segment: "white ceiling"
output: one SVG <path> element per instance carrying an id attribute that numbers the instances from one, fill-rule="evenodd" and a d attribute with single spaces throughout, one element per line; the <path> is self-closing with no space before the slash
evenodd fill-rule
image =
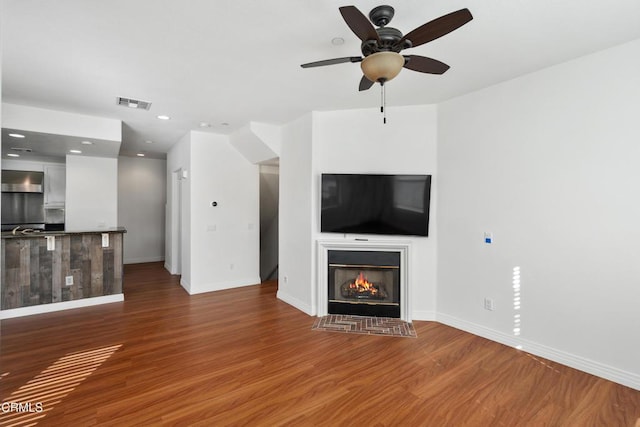
<path id="1" fill-rule="evenodd" d="M 230 133 L 251 121 L 282 124 L 310 111 L 378 107 L 381 98 L 377 86 L 364 93 L 357 90 L 361 74 L 358 64 L 349 63 L 302 70 L 299 64 L 330 58 L 360 55 L 360 43 L 338 13 L 338 7 L 352 3 L 365 14 L 382 2 L 365 0 L 352 2 L 284 0 L 257 1 L 253 0 L 108 0 L 2 0 L 2 99 L 6 102 L 119 119 L 124 122 L 121 155 L 131 155 L 143 150 L 149 157 L 160 157 L 189 130 Z M 392 3 L 397 13 L 389 25 L 405 33 L 438 16 L 466 7 L 472 12 L 475 20 L 442 38 L 402 53 L 433 57 L 452 66 L 442 77 L 405 70 L 386 87 L 388 106 L 435 103 L 640 37 L 640 1 L 636 0 L 404 0 Z M 138 111 L 115 105 L 117 95 L 153 102 L 150 111 Z M 345 38 L 341 47 L 330 44 L 333 37 Z M 155 119 L 160 113 L 173 117 L 168 122 Z M 211 123 L 211 128 L 200 128 L 200 121 Z"/>

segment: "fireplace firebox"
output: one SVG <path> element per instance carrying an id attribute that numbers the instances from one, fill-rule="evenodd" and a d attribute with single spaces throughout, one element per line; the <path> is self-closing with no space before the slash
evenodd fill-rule
<path id="1" fill-rule="evenodd" d="M 328 313 L 397 318 L 401 318 L 400 305 L 400 252 L 344 250 L 329 250 L 327 255 L 328 259 Z"/>

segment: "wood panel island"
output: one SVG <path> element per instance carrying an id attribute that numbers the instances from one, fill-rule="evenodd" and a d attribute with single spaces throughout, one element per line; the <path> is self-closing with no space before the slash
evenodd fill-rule
<path id="1" fill-rule="evenodd" d="M 26 234 L 7 232 L 2 232 L 2 243 L 1 258 L 2 272 L 0 318 L 5 318 L 118 301 L 123 301 L 122 287 L 123 279 L 123 236 L 126 231 L 123 227 L 90 231 L 32 232 Z"/>

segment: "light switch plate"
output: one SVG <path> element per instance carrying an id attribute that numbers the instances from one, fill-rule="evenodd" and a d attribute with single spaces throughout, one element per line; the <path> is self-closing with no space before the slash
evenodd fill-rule
<path id="1" fill-rule="evenodd" d="M 45 236 L 45 237 L 47 241 L 47 251 L 54 251 L 55 249 L 55 236 Z"/>

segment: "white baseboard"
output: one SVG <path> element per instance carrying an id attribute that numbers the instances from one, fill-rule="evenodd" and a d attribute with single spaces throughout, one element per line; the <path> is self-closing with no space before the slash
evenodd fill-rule
<path id="1" fill-rule="evenodd" d="M 124 296 L 121 292 L 121 294 L 87 298 L 77 300 L 31 306 L 5 310 L 0 310 L 0 319 L 6 319 L 32 315 L 47 313 L 71 309 L 91 306 L 124 301 Z"/>
<path id="2" fill-rule="evenodd" d="M 277 292 L 276 297 L 286 303 L 311 316 L 315 316 L 316 314 L 315 310 L 308 304 L 286 293 L 279 289 Z"/>
<path id="3" fill-rule="evenodd" d="M 135 264 L 142 263 L 157 262 L 164 261 L 166 257 L 162 256 L 157 256 L 153 257 L 146 257 L 138 258 L 124 259 L 123 263 L 126 264 Z"/>
<path id="4" fill-rule="evenodd" d="M 435 321 L 436 319 L 436 312 L 434 311 L 417 311 L 413 310 L 411 319 L 417 321 Z"/>
<path id="5" fill-rule="evenodd" d="M 445 314 L 438 313 L 436 319 L 438 322 L 488 339 L 547 359 L 596 376 L 621 384 L 640 391 L 640 375 L 625 371 L 588 359 L 569 353 L 561 351 L 544 345 L 507 334 Z"/>
<path id="6" fill-rule="evenodd" d="M 183 275 L 180 278 L 180 285 L 184 288 L 187 293 L 191 294 L 190 289 L 190 283 L 185 280 Z"/>
<path id="7" fill-rule="evenodd" d="M 190 295 L 194 295 L 202 293 L 211 292 L 227 289 L 230 289 L 240 287 L 256 285 L 261 283 L 261 279 L 257 276 L 255 277 L 235 280 L 231 281 L 219 282 L 205 284 L 191 285 L 188 291 Z"/>

